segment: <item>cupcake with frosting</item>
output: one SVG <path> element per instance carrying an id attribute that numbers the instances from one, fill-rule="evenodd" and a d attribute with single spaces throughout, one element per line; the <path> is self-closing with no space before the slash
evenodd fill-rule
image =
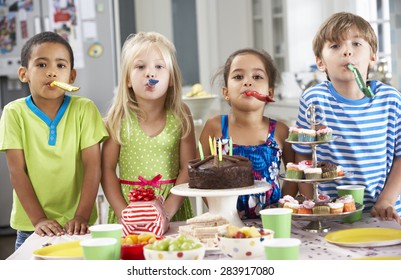
<path id="1" fill-rule="evenodd" d="M 313 210 L 312 210 L 315 205 L 315 203 L 311 200 L 305 200 L 300 206 L 300 208 L 298 210 L 298 214 L 313 214 Z"/>
<path id="2" fill-rule="evenodd" d="M 299 127 L 290 127 L 289 130 L 288 140 L 291 141 L 298 141 Z"/>
<path id="3" fill-rule="evenodd" d="M 299 129 L 298 132 L 298 141 L 303 142 L 314 142 L 316 138 L 316 131 L 311 129 Z"/>
<path id="4" fill-rule="evenodd" d="M 303 179 L 304 177 L 304 173 L 303 171 L 298 164 L 295 164 L 291 162 L 288 162 L 286 166 L 286 170 L 285 177 L 291 179 Z"/>
<path id="5" fill-rule="evenodd" d="M 282 197 L 284 198 L 280 198 L 279 200 L 279 204 L 282 208 L 286 202 L 295 203 L 299 204 L 299 203 L 296 199 L 289 195 L 285 195 L 285 196 Z"/>
<path id="6" fill-rule="evenodd" d="M 331 140 L 332 138 L 332 129 L 328 127 L 322 127 L 316 131 L 316 135 L 317 141 L 326 141 L 326 142 Z"/>
<path id="7" fill-rule="evenodd" d="M 318 194 L 317 201 L 317 203 L 321 204 L 325 204 L 329 203 L 331 199 L 329 198 L 331 197 L 325 194 Z"/>
<path id="8" fill-rule="evenodd" d="M 345 195 L 336 199 L 336 202 L 342 202 L 344 205 L 343 212 L 352 212 L 356 210 L 356 207 L 354 199 L 352 195 Z"/>
<path id="9" fill-rule="evenodd" d="M 283 208 L 287 208 L 292 210 L 294 214 L 297 214 L 298 212 L 298 208 L 299 210 L 300 206 L 298 203 L 294 202 L 285 202 L 283 206 Z"/>
<path id="10" fill-rule="evenodd" d="M 313 164 L 312 160 L 304 160 L 298 163 L 298 164 L 300 167 L 300 169 L 304 170 L 308 168 L 312 168 Z"/>
<path id="11" fill-rule="evenodd" d="M 330 214 L 330 210 L 329 206 L 325 205 L 321 205 L 313 207 L 312 212 L 313 210 L 313 214 Z"/>
<path id="12" fill-rule="evenodd" d="M 320 167 L 322 170 L 322 178 L 333 178 L 337 177 L 337 165 L 334 164 L 326 161 L 322 161 L 317 163 L 317 167 Z"/>
<path id="13" fill-rule="evenodd" d="M 328 203 L 328 205 L 330 209 L 330 213 L 333 214 L 339 214 L 343 212 L 344 204 L 345 203 L 339 202 L 330 202 L 332 203 Z"/>
<path id="14" fill-rule="evenodd" d="M 322 177 L 322 169 L 320 168 L 308 168 L 304 170 L 304 174 L 306 179 L 321 179 Z"/>

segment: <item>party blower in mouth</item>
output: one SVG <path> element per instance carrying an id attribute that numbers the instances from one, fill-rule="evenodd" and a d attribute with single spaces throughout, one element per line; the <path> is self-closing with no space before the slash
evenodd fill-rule
<path id="1" fill-rule="evenodd" d="M 54 81 L 50 83 L 50 86 L 55 86 L 60 88 L 66 91 L 71 92 L 75 92 L 79 90 L 80 88 L 69 84 L 58 81 Z"/>
<path id="2" fill-rule="evenodd" d="M 154 79 L 148 79 L 148 83 L 147 83 L 150 87 L 154 87 L 159 81 L 160 80 Z"/>
<path id="3" fill-rule="evenodd" d="M 348 64 L 347 66 L 350 71 L 354 74 L 357 84 L 359 88 L 367 97 L 372 98 L 374 97 L 374 95 L 370 87 L 364 83 L 363 79 L 358 69 L 353 65 L 352 64 Z"/>
<path id="4" fill-rule="evenodd" d="M 247 96 L 252 96 L 258 99 L 259 100 L 267 103 L 271 102 L 275 102 L 270 96 L 266 95 L 264 95 L 256 91 L 246 91 L 245 94 Z"/>

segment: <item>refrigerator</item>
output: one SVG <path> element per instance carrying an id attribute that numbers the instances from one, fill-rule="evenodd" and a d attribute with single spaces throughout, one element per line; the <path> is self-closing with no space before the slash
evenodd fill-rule
<path id="1" fill-rule="evenodd" d="M 80 90 L 75 93 L 67 93 L 84 96 L 94 101 L 104 117 L 112 101 L 117 82 L 116 29 L 115 10 L 117 1 L 109 0 L 20 0 L 16 1 L 0 0 L 0 115 L 5 105 L 15 99 L 29 95 L 29 90 L 26 84 L 22 84 L 18 79 L 17 70 L 20 65 L 20 51 L 25 42 L 34 35 L 42 31 L 55 31 L 67 39 L 73 48 L 77 75 L 74 85 L 79 86 Z M 8 172 L 4 153 L 0 152 L 0 228 L 9 226 L 12 195 L 12 188 L 8 179 Z"/>

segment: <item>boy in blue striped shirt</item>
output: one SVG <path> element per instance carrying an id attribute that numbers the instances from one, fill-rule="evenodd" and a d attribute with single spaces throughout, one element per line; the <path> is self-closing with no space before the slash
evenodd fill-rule
<path id="1" fill-rule="evenodd" d="M 371 215 L 384 219 L 393 219 L 400 223 L 401 204 L 400 199 L 401 181 L 397 179 L 397 174 L 401 174 L 401 122 L 397 121 L 401 116 L 401 95 L 396 89 L 379 81 L 373 80 L 367 82 L 374 94 L 372 98 L 365 96 L 358 86 L 353 73 L 349 69 L 347 65 L 351 64 L 358 69 L 365 83 L 367 79 L 369 70 L 376 62 L 377 38 L 370 24 L 361 17 L 350 13 L 341 12 L 333 15 L 324 22 L 317 33 L 313 41 L 313 48 L 318 69 L 326 73 L 328 81 L 323 82 L 308 89 L 301 96 L 297 122 L 297 126 L 304 128 L 310 128 L 309 120 L 304 116 L 309 104 L 320 105 L 323 109 L 325 114 L 324 125 L 333 129 L 333 136 L 341 136 L 330 143 L 317 145 L 317 161 L 327 161 L 341 166 L 353 175 L 329 182 L 319 183 L 319 193 L 329 194 L 332 198 L 337 196 L 336 185 L 362 185 L 366 187 L 364 195 L 365 210 L 370 210 Z M 297 152 L 297 162 L 311 158 L 311 146 L 293 145 L 293 149 Z M 299 191 L 309 198 L 313 198 L 313 188 L 307 184 L 299 184 Z"/>

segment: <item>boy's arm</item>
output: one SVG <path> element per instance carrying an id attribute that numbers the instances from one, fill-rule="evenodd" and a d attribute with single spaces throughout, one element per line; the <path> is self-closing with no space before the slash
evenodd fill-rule
<path id="1" fill-rule="evenodd" d="M 190 133 L 185 138 L 181 138 L 180 145 L 180 168 L 179 173 L 176 180 L 175 185 L 186 183 L 189 181 L 188 168 L 188 162 L 196 157 L 196 148 L 194 128 L 194 123 L 191 117 L 190 126 L 191 126 Z M 175 195 L 170 193 L 167 198 L 165 202 L 165 207 L 168 217 L 171 218 L 174 216 L 181 206 L 184 200 L 184 197 Z M 186 108 L 188 114 L 190 109 Z"/>
<path id="2" fill-rule="evenodd" d="M 55 234 L 60 235 L 64 234 L 62 227 L 54 220 L 48 220 L 46 215 L 37 198 L 31 182 L 28 176 L 23 150 L 10 149 L 6 151 L 6 155 L 10 178 L 11 183 L 24 209 L 35 228 L 36 233 L 41 236 L 47 235 L 52 236 Z"/>
<path id="3" fill-rule="evenodd" d="M 401 183 L 398 176 L 401 172 L 401 157 L 395 158 L 384 187 L 376 202 L 371 211 L 371 215 L 375 217 L 377 216 L 382 219 L 392 219 L 396 220 L 401 225 L 401 219 L 398 214 L 394 207 L 396 201 L 401 192 Z"/>
<path id="4" fill-rule="evenodd" d="M 73 219 L 69 220 L 65 225 L 65 229 L 68 234 L 87 234 L 89 225 L 88 224 L 97 195 L 98 191 L 101 174 L 100 161 L 100 144 L 98 143 L 82 150 L 82 158 L 84 169 L 84 174 L 81 193 L 80 200 Z"/>
<path id="5" fill-rule="evenodd" d="M 109 139 L 104 142 L 102 146 L 101 161 L 101 170 L 102 174 L 101 179 L 101 184 L 105 195 L 108 202 L 112 208 L 118 220 L 121 221 L 121 211 L 125 209 L 128 205 L 123 195 L 119 179 L 116 172 L 117 170 L 117 164 L 120 152 L 120 145 L 114 140 L 110 137 Z"/>

